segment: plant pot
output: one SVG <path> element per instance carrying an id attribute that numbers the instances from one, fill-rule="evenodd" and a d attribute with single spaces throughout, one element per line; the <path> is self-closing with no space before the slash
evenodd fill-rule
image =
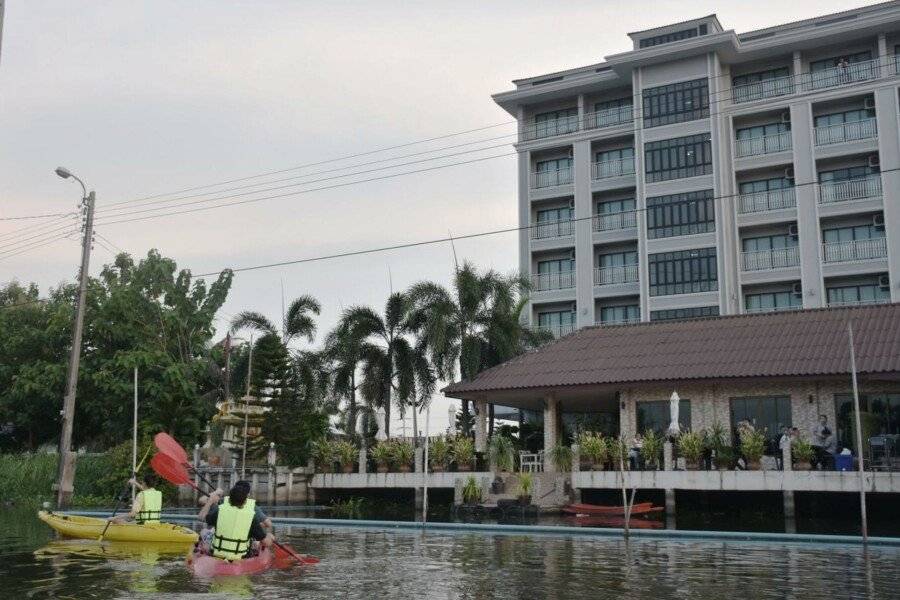
<path id="1" fill-rule="evenodd" d="M 388 465 L 384 464 L 378 464 L 376 467 L 376 472 L 379 473 L 388 473 L 389 471 Z"/>
<path id="2" fill-rule="evenodd" d="M 597 463 L 592 463 L 591 468 L 591 470 L 596 471 L 603 471 L 605 468 L 605 464 L 601 462 Z"/>
<path id="3" fill-rule="evenodd" d="M 518 497 L 518 501 L 520 505 L 527 506 L 531 504 L 532 495 L 521 495 L 519 496 Z"/>
<path id="4" fill-rule="evenodd" d="M 747 470 L 761 470 L 761 462 L 759 458 L 755 460 L 747 460 L 746 462 Z"/>
<path id="5" fill-rule="evenodd" d="M 700 460 L 689 460 L 685 459 L 685 469 L 688 470 L 695 471 L 700 469 Z"/>
<path id="6" fill-rule="evenodd" d="M 442 465 L 436 464 L 431 466 L 431 471 L 435 473 L 440 473 L 445 471 L 445 467 Z"/>
<path id="7" fill-rule="evenodd" d="M 348 464 L 342 465 L 342 473 L 348 474 L 354 472 L 354 465 L 352 463 Z"/>
<path id="8" fill-rule="evenodd" d="M 800 461 L 799 460 L 793 465 L 793 469 L 799 471 L 808 471 L 812 470 L 812 465 L 810 461 L 804 461 L 806 460 Z"/>
<path id="9" fill-rule="evenodd" d="M 403 465 L 399 465 L 397 470 L 401 473 L 407 473 L 411 472 L 411 468 L 409 464 L 405 464 Z"/>
<path id="10" fill-rule="evenodd" d="M 471 472 L 472 470 L 471 464 L 468 464 L 464 463 L 462 464 L 458 464 L 457 466 L 457 470 L 461 472 Z"/>

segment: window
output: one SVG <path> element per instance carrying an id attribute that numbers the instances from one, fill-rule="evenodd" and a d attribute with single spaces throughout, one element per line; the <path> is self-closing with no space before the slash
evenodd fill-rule
<path id="1" fill-rule="evenodd" d="M 644 122 L 646 128 L 704 118 L 709 116 L 709 101 L 708 78 L 699 79 L 642 90 Z"/>
<path id="2" fill-rule="evenodd" d="M 617 99 L 599 102 L 595 103 L 594 108 L 595 112 L 613 111 L 619 109 L 632 109 L 633 105 L 633 99 L 630 97 L 625 97 Z"/>
<path id="3" fill-rule="evenodd" d="M 639 48 L 646 48 L 691 38 L 698 36 L 698 28 L 694 28 L 668 33 L 641 39 L 639 43 Z M 700 26 L 699 35 L 706 35 L 706 24 Z"/>
<path id="4" fill-rule="evenodd" d="M 846 55 L 842 55 L 822 60 L 810 62 L 810 84 L 813 89 L 818 89 L 846 84 L 873 78 L 877 76 L 877 67 L 872 60 L 872 53 L 867 51 Z"/>
<path id="5" fill-rule="evenodd" d="M 890 302 L 890 291 L 888 286 L 882 287 L 877 283 L 866 284 L 826 287 L 827 299 L 829 305 L 857 304 Z"/>
<path id="6" fill-rule="evenodd" d="M 739 190 L 741 194 L 748 194 L 765 192 L 793 187 L 793 181 L 784 177 L 744 182 L 739 183 Z"/>
<path id="7" fill-rule="evenodd" d="M 706 306 L 699 307 L 659 310 L 651 311 L 650 316 L 650 321 L 656 321 L 677 320 L 715 316 L 719 315 L 719 306 Z"/>
<path id="8" fill-rule="evenodd" d="M 823 243 L 837 243 L 885 237 L 885 232 L 883 227 L 877 227 L 872 224 L 835 228 L 823 229 Z"/>
<path id="9" fill-rule="evenodd" d="M 774 69 L 736 76 L 732 79 L 733 97 L 734 102 L 745 102 L 792 93 L 792 83 L 790 79 L 790 71 L 788 66 Z"/>
<path id="10" fill-rule="evenodd" d="M 547 137 L 577 131 L 578 127 L 578 107 L 569 108 L 536 114 L 534 118 L 535 124 L 535 137 Z"/>
<path id="11" fill-rule="evenodd" d="M 880 172 L 878 167 L 860 166 L 855 167 L 845 168 L 828 171 L 822 171 L 818 173 L 819 182 L 834 182 L 849 181 L 864 178 L 870 175 L 876 174 Z"/>
<path id="12" fill-rule="evenodd" d="M 595 162 L 604 162 L 619 161 L 625 159 L 634 159 L 634 148 L 624 148 L 612 150 L 595 152 Z"/>
<path id="13" fill-rule="evenodd" d="M 575 267 L 575 260 L 566 258 L 568 259 L 545 260 L 538 262 L 538 274 L 547 274 L 568 273 L 573 271 Z"/>
<path id="14" fill-rule="evenodd" d="M 850 123 L 875 118 L 875 109 L 858 109 L 823 115 L 814 117 L 814 124 L 816 128 L 846 123 Z"/>
<path id="15" fill-rule="evenodd" d="M 715 230 L 715 212 L 713 190 L 700 191 L 647 198 L 647 221 L 648 237 L 652 239 L 709 232 Z"/>
<path id="16" fill-rule="evenodd" d="M 597 213 L 602 215 L 607 214 L 617 214 L 625 212 L 630 212 L 635 210 L 635 198 L 629 198 L 627 199 L 608 201 L 601 201 L 597 203 Z"/>
<path id="17" fill-rule="evenodd" d="M 653 254 L 649 255 L 649 276 L 650 296 L 671 295 L 713 291 L 718 290 L 716 257 L 716 248 L 702 248 L 702 249 L 679 251 Z"/>
<path id="18" fill-rule="evenodd" d="M 847 55 L 843 55 L 821 60 L 810 62 L 810 72 L 815 73 L 834 68 L 839 67 L 844 63 L 851 64 L 858 63 L 872 60 L 872 55 L 870 51 L 865 51 Z"/>
<path id="19" fill-rule="evenodd" d="M 598 254 L 599 264 L 600 268 L 629 266 L 638 264 L 638 256 L 636 251 L 624 251 L 622 252 Z"/>
<path id="20" fill-rule="evenodd" d="M 640 312 L 639 305 L 635 304 L 633 305 L 611 306 L 601 307 L 600 314 L 600 322 L 609 324 L 620 323 L 636 322 L 640 321 Z"/>
<path id="21" fill-rule="evenodd" d="M 572 169 L 573 158 L 560 158 L 558 159 L 544 160 L 536 162 L 536 170 L 538 173 L 562 171 Z"/>
<path id="22" fill-rule="evenodd" d="M 644 144 L 647 182 L 653 182 L 704 175 L 712 173 L 712 158 L 710 138 L 710 133 L 664 140 Z"/>
<path id="23" fill-rule="evenodd" d="M 750 294 L 745 294 L 745 307 L 747 312 L 767 312 L 783 310 L 789 310 L 802 307 L 802 299 L 799 295 L 792 292 L 785 291 L 777 292 Z"/>
<path id="24" fill-rule="evenodd" d="M 747 421 L 758 430 L 764 431 L 769 442 L 777 449 L 777 441 L 781 435 L 782 428 L 792 426 L 790 396 L 764 396 L 760 397 L 743 397 L 731 398 L 730 403 L 731 423 L 732 429 L 735 433 L 735 443 L 738 443 L 737 436 L 737 427 L 740 422 Z"/>
<path id="25" fill-rule="evenodd" d="M 779 234 L 775 235 L 744 238 L 742 241 L 743 252 L 755 252 L 777 250 L 795 247 L 799 244 L 796 236 L 788 234 Z"/>
<path id="26" fill-rule="evenodd" d="M 900 434 L 900 392 L 871 394 L 865 392 L 859 395 L 861 423 L 863 434 L 863 447 L 866 452 L 868 445 L 868 438 L 877 435 L 895 435 Z M 839 446 L 850 448 L 855 452 L 853 395 L 848 393 L 834 395 L 836 422 L 836 430 Z"/>
<path id="27" fill-rule="evenodd" d="M 562 221 L 568 221 L 572 219 L 573 215 L 573 210 L 568 207 L 541 210 L 537 211 L 537 223 L 548 223 Z"/>
<path id="28" fill-rule="evenodd" d="M 564 328 L 573 328 L 575 324 L 576 318 L 574 311 L 564 310 L 566 311 L 550 311 L 538 313 L 538 325 L 543 328 L 554 330 L 560 330 Z"/>
<path id="29" fill-rule="evenodd" d="M 637 420 L 637 430 L 643 435 L 646 431 L 651 430 L 658 434 L 663 435 L 669 428 L 671 421 L 670 401 L 666 400 L 652 401 L 636 402 Z M 681 399 L 679 403 L 679 424 L 683 431 L 691 431 L 691 400 Z"/>
<path id="30" fill-rule="evenodd" d="M 598 102 L 594 104 L 594 112 L 592 116 L 593 121 L 588 123 L 590 127 L 602 127 L 629 122 L 633 119 L 633 101 L 631 97 L 627 97 L 613 100 Z"/>
<path id="31" fill-rule="evenodd" d="M 768 124 L 736 129 L 736 139 L 740 140 L 747 139 L 752 139 L 772 136 L 791 131 L 789 123 L 776 122 Z"/>

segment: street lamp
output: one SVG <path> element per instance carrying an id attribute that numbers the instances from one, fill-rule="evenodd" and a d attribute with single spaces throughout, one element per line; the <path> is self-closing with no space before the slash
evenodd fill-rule
<path id="1" fill-rule="evenodd" d="M 65 167 L 60 166 L 55 169 L 55 173 L 60 177 L 64 179 L 72 178 L 80 184 L 83 190 L 83 198 L 87 198 L 88 194 L 84 182 Z"/>

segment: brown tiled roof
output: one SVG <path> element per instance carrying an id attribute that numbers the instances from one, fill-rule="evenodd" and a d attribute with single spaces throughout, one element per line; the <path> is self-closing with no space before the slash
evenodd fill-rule
<path id="1" fill-rule="evenodd" d="M 859 373 L 900 373 L 900 304 L 879 305 L 716 317 L 700 319 L 585 328 L 484 372 L 471 381 L 451 384 L 443 390 L 451 397 L 468 397 L 479 392 L 567 386 L 726 378 L 814 376 L 849 374 L 848 322 L 852 321 L 855 336 L 857 369 Z"/>

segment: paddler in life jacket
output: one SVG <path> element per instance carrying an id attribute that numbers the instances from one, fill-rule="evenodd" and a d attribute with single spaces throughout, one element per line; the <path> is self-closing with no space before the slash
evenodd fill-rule
<path id="1" fill-rule="evenodd" d="M 265 532 L 260 515 L 256 510 L 254 499 L 248 498 L 251 488 L 250 483 L 242 480 L 237 482 L 219 505 L 218 503 L 223 491 L 216 489 L 209 497 L 201 512 L 207 525 L 215 528 L 210 547 L 211 554 L 216 557 L 228 560 L 238 560 L 252 554 L 252 540 L 260 542 L 263 547 L 270 547 L 274 541 L 274 536 Z"/>
<path id="2" fill-rule="evenodd" d="M 128 520 L 132 519 L 141 524 L 159 523 L 162 509 L 162 492 L 155 487 L 159 482 L 158 477 L 153 473 L 149 473 L 142 483 L 133 478 L 128 482 L 140 491 L 136 494 L 130 513 L 119 517 L 114 517 L 109 520 L 115 523 L 122 523 Z"/>

